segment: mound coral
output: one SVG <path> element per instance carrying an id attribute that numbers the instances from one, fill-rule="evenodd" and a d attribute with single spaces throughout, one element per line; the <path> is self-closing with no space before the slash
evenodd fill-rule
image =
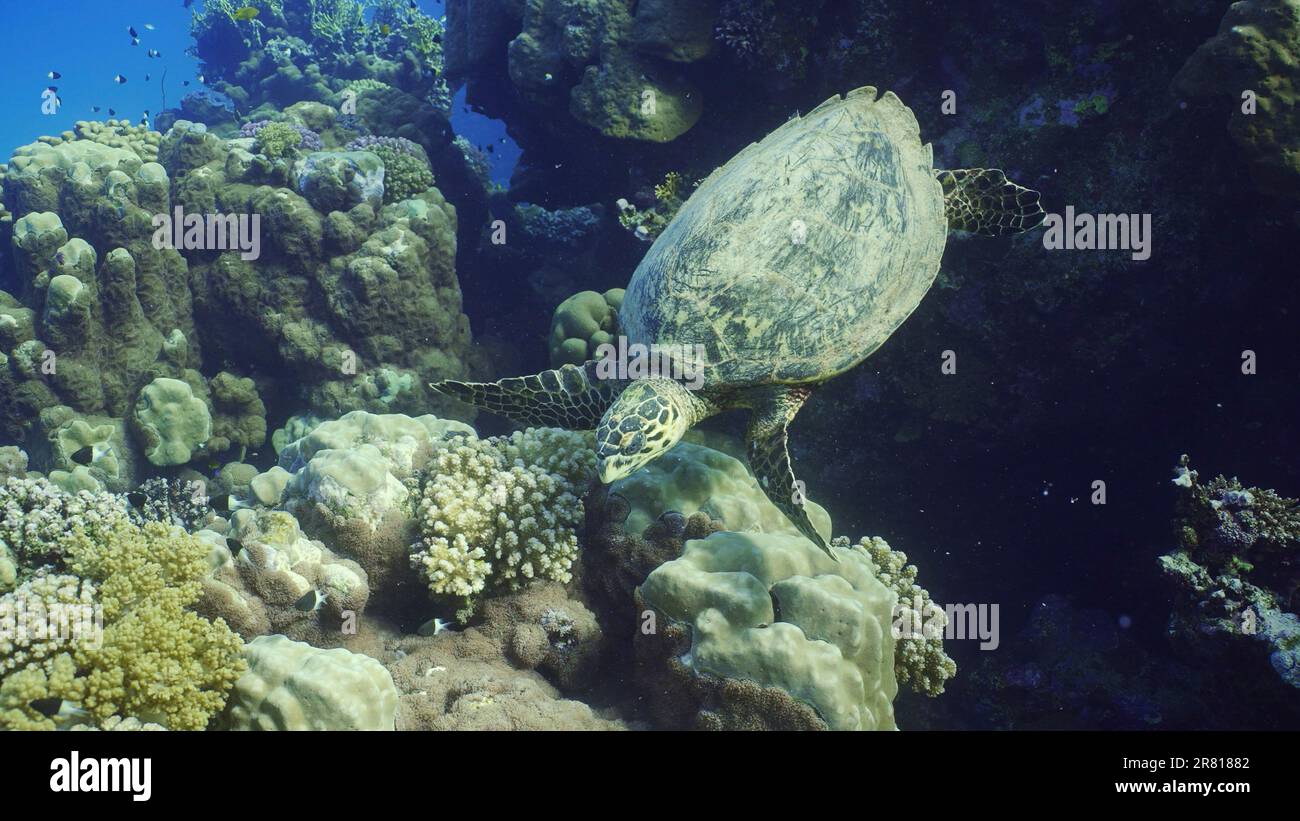
<path id="1" fill-rule="evenodd" d="M 617 332 L 617 313 L 624 295 L 623 289 L 611 289 L 602 294 L 592 291 L 582 291 L 568 298 L 557 307 L 552 319 L 549 346 L 551 366 L 557 368 L 564 364 L 579 365 L 596 358 L 596 350 L 600 345 L 614 343 Z"/>
<path id="2" fill-rule="evenodd" d="M 389 672 L 376 659 L 340 648 L 325 650 L 277 635 L 258 637 L 245 647 L 244 653 L 249 669 L 236 683 L 223 722 L 224 729 L 241 730 L 394 730 L 398 694 Z"/>
<path id="3" fill-rule="evenodd" d="M 484 592 L 515 591 L 536 577 L 567 582 L 579 548 L 576 531 L 584 518 L 580 495 L 594 474 L 595 458 L 586 435 L 550 429 L 530 429 L 507 437 L 469 441 L 444 448 L 433 457 L 418 513 L 423 538 L 412 547 L 411 561 L 435 595 L 456 597 L 463 602 L 460 616 L 465 617 L 474 610 L 474 600 Z"/>
<path id="4" fill-rule="evenodd" d="M 863 548 L 837 549 L 837 563 L 803 537 L 782 535 L 742 534 L 723 531 L 687 544 L 682 556 L 653 570 L 639 589 L 639 599 L 659 616 L 636 634 L 639 642 L 650 647 L 647 658 L 662 648 L 659 620 L 690 625 L 690 653 L 666 658 L 658 676 L 648 666 L 648 697 L 662 699 L 666 693 L 707 690 L 693 685 L 693 678 L 732 679 L 783 692 L 799 703 L 811 706 L 828 728 L 846 730 L 895 729 L 892 703 L 898 688 L 894 670 L 894 638 L 891 628 L 897 595 L 876 576 L 874 565 Z M 714 706 L 706 711 L 745 714 L 754 710 L 736 690 L 735 704 Z"/>
<path id="5" fill-rule="evenodd" d="M 721 520 L 729 531 L 796 534 L 788 518 L 771 504 L 744 462 L 717 449 L 690 442 L 683 442 L 661 457 L 630 476 L 612 484 L 611 490 L 626 499 L 631 507 L 624 526 L 629 533 L 639 534 L 669 510 L 687 517 L 701 510 L 714 519 Z M 831 518 L 819 504 L 809 501 L 809 517 L 823 535 L 831 532 Z"/>
<path id="6" fill-rule="evenodd" d="M 1216 97 L 1228 103 L 1213 110 L 1232 112 L 1227 129 L 1249 163 L 1254 183 L 1267 193 L 1292 199 L 1300 197 L 1300 115 L 1297 107 L 1300 78 L 1300 4 L 1297 0 L 1247 0 L 1230 5 L 1215 36 L 1201 46 L 1188 60 L 1173 81 L 1173 88 L 1190 97 Z"/>
<path id="7" fill-rule="evenodd" d="M 64 133 L 58 137 L 43 137 L 40 141 L 49 145 L 57 145 L 74 140 L 86 140 L 107 146 L 129 150 L 136 154 L 142 162 L 157 162 L 162 134 L 152 130 L 146 125 L 134 125 L 125 119 L 105 121 L 79 121 L 75 123 L 73 131 Z"/>

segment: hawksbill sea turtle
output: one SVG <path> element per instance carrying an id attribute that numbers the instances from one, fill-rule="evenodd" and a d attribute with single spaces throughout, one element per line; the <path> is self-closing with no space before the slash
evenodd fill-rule
<path id="1" fill-rule="evenodd" d="M 892 93 L 865 87 L 831 99 L 750 145 L 705 179 L 650 248 L 634 272 L 619 313 L 619 328 L 628 341 L 694 358 L 681 371 L 701 374 L 696 391 L 674 378 L 613 379 L 597 360 L 492 383 L 437 382 L 434 390 L 528 425 L 595 431 L 600 477 L 606 484 L 628 475 L 671 449 L 693 425 L 721 411 L 742 408 L 752 412 L 746 436 L 749 465 L 767 496 L 809 539 L 830 554 L 825 538 L 812 527 L 787 450 L 787 427 L 817 385 L 856 366 L 877 350 L 915 309 L 936 278 L 949 229 L 994 236 L 1028 231 L 1044 220 L 1038 192 L 1014 184 L 998 169 L 936 170 L 913 113 Z"/>

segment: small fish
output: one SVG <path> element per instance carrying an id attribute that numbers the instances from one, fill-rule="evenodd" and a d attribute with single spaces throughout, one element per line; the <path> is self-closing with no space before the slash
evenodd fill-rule
<path id="1" fill-rule="evenodd" d="M 232 15 L 235 20 L 242 21 L 250 21 L 256 18 L 260 13 L 259 9 L 249 6 L 244 6 L 235 10 Z"/>
<path id="2" fill-rule="evenodd" d="M 58 91 L 58 87 L 56 86 L 48 86 L 46 89 L 52 93 L 57 93 Z"/>
<path id="3" fill-rule="evenodd" d="M 391 33 L 391 26 L 388 24 L 382 24 L 380 27 L 380 31 L 382 35 L 387 36 Z"/>
<path id="4" fill-rule="evenodd" d="M 192 6 L 193 0 L 183 0 L 183 8 L 188 9 Z"/>
<path id="5" fill-rule="evenodd" d="M 317 590 L 311 590 L 294 603 L 294 607 L 296 610 L 309 613 L 318 611 L 323 606 L 327 599 L 327 595 Z"/>
<path id="6" fill-rule="evenodd" d="M 131 38 L 137 39 L 139 35 L 135 28 L 132 26 L 128 26 L 128 32 Z"/>
<path id="7" fill-rule="evenodd" d="M 418 10 L 419 6 L 416 0 L 409 0 L 409 8 L 413 10 Z"/>
<path id="8" fill-rule="evenodd" d="M 61 266 L 65 263 L 66 259 L 64 253 L 61 251 L 55 253 L 55 260 L 57 264 Z"/>
<path id="9" fill-rule="evenodd" d="M 230 509 L 230 498 L 228 494 L 221 494 L 216 496 L 210 497 L 209 504 L 214 511 L 228 512 Z"/>
<path id="10" fill-rule="evenodd" d="M 114 78 L 114 82 L 118 84 L 124 84 L 127 82 L 127 78 L 123 75 L 117 74 Z"/>
<path id="11" fill-rule="evenodd" d="M 149 49 L 147 52 L 147 57 L 152 58 L 157 58 L 161 56 L 160 52 L 156 49 Z"/>
<path id="12" fill-rule="evenodd" d="M 189 80 L 184 80 L 182 84 L 187 87 L 191 84 Z"/>
<path id="13" fill-rule="evenodd" d="M 80 708 L 76 704 L 56 697 L 31 700 L 28 706 L 33 710 L 48 718 L 55 720 L 65 720 L 86 715 L 86 711 Z"/>
<path id="14" fill-rule="evenodd" d="M 144 493 L 137 491 L 127 492 L 126 497 L 129 503 L 136 508 L 143 508 L 149 499 Z"/>
<path id="15" fill-rule="evenodd" d="M 70 458 L 79 465 L 89 465 L 94 459 L 94 446 L 85 446 L 73 453 Z"/>
<path id="16" fill-rule="evenodd" d="M 432 38 L 434 43 L 439 44 L 442 42 L 442 34 L 435 34 Z"/>
<path id="17" fill-rule="evenodd" d="M 92 112 L 97 113 L 101 110 L 101 107 L 96 105 L 97 106 L 92 106 Z"/>
<path id="18" fill-rule="evenodd" d="M 147 23 L 143 25 L 145 29 L 151 31 L 155 30 L 155 26 L 151 23 Z"/>
<path id="19" fill-rule="evenodd" d="M 149 82 L 150 78 L 151 75 L 147 74 L 143 77 L 145 82 Z"/>
<path id="20" fill-rule="evenodd" d="M 107 114 L 108 112 L 109 117 L 112 117 L 116 115 L 115 109 L 109 108 Z"/>
<path id="21" fill-rule="evenodd" d="M 49 79 L 56 80 L 61 79 L 61 74 L 56 71 L 52 70 L 46 74 Z"/>
<path id="22" fill-rule="evenodd" d="M 197 81 L 202 84 L 206 83 L 205 75 L 201 74 L 197 76 Z"/>
<path id="23" fill-rule="evenodd" d="M 421 625 L 417 630 L 417 634 L 422 636 L 429 637 L 435 636 L 445 631 L 451 631 L 451 627 L 455 622 L 446 621 L 435 617 Z"/>
<path id="24" fill-rule="evenodd" d="M 487 152 L 492 153 L 496 152 L 495 151 L 495 144 L 489 144 L 486 148 Z"/>
<path id="25" fill-rule="evenodd" d="M 139 44 L 139 40 L 134 38 L 133 37 L 131 44 L 133 46 L 138 46 Z"/>
<path id="26" fill-rule="evenodd" d="M 245 548 L 241 540 L 234 538 L 226 538 L 226 544 L 233 557 Z"/>

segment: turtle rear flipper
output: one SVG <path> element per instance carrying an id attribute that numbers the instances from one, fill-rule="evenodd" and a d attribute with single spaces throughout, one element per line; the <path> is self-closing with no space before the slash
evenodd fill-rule
<path id="1" fill-rule="evenodd" d="M 802 483 L 796 480 L 788 452 L 788 425 L 811 392 L 807 387 L 773 386 L 763 390 L 763 394 L 753 405 L 753 416 L 747 432 L 747 454 L 751 469 L 760 486 L 770 500 L 801 532 L 834 560 L 839 561 L 828 547 L 825 539 L 814 527 L 807 513 L 806 498 Z"/>
<path id="2" fill-rule="evenodd" d="M 595 374 L 595 361 L 581 367 L 570 365 L 528 376 L 506 378 L 493 383 L 471 383 L 449 380 L 429 384 L 434 389 L 443 394 L 526 425 L 581 430 L 593 429 L 624 387 L 619 381 L 598 379 Z"/>
<path id="3" fill-rule="evenodd" d="M 1000 169 L 957 169 L 935 171 L 944 193 L 946 218 L 950 229 L 970 232 L 988 236 L 999 236 L 1027 231 L 1039 225 L 1045 217 L 1038 192 L 1009 181 Z"/>

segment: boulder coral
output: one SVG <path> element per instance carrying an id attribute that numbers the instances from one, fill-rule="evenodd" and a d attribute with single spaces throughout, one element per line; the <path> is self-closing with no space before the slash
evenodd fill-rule
<path id="1" fill-rule="evenodd" d="M 624 295 L 624 289 L 616 288 L 605 292 L 583 291 L 573 295 L 557 306 L 552 319 L 549 344 L 551 366 L 556 369 L 565 364 L 580 365 L 596 358 L 596 352 L 600 345 L 615 343 L 618 330 L 618 311 Z"/>
<path id="2" fill-rule="evenodd" d="M 256 638 L 244 647 L 244 656 L 249 668 L 235 683 L 221 726 L 231 730 L 394 730 L 398 694 L 389 672 L 376 659 L 341 648 L 323 649 L 277 635 Z"/>
<path id="3" fill-rule="evenodd" d="M 248 139 L 223 140 L 201 125 L 179 119 L 157 140 L 157 161 L 146 162 L 131 148 L 77 136 L 20 147 L 2 170 L 4 205 L 12 217 L 12 249 L 0 258 L 4 281 L 18 283 L 13 294 L 0 292 L 0 430 L 15 440 L 53 436 L 53 429 L 34 426 L 42 409 L 65 405 L 95 429 L 134 417 L 131 428 L 162 467 L 198 456 L 198 425 L 184 447 L 165 447 L 136 411 L 171 380 L 187 383 L 213 420 L 206 452 L 240 457 L 264 438 L 265 408 L 260 396 L 273 387 L 270 374 L 294 372 L 298 404 L 331 416 L 358 409 L 405 410 L 446 407 L 426 386 L 428 378 L 464 376 L 476 364 L 455 270 L 457 214 L 436 188 L 424 186 L 409 199 L 384 207 L 383 162 L 370 152 L 310 152 L 295 166 L 259 158 Z M 35 447 L 39 470 L 61 470 L 115 489 L 128 484 L 103 461 L 79 470 Z M 327 105 L 296 108 L 294 116 L 317 123 L 338 115 Z M 198 230 L 163 230 L 178 211 L 184 221 L 203 217 Z M 241 226 L 235 235 L 211 230 L 214 214 Z"/>
<path id="4" fill-rule="evenodd" d="M 1226 102 L 1229 112 L 1228 129 L 1250 167 L 1255 184 L 1268 193 L 1293 199 L 1300 197 L 1300 31 L 1300 3 L 1295 0 L 1246 0 L 1230 5 L 1216 34 L 1193 54 L 1173 80 L 1174 91 L 1192 98 L 1213 97 Z"/>

